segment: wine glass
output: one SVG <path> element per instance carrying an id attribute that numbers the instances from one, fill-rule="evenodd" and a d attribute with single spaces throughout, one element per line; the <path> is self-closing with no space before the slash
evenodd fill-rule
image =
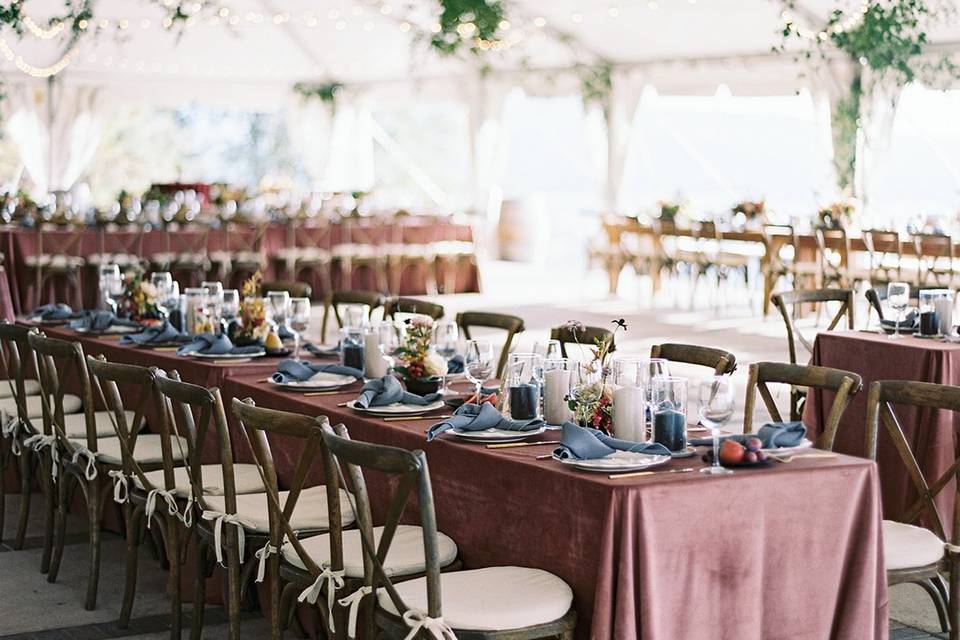
<path id="1" fill-rule="evenodd" d="M 113 306 L 110 297 L 108 289 L 112 288 L 108 283 L 118 280 L 123 280 L 119 266 L 115 264 L 109 263 L 100 266 L 98 272 L 98 282 L 101 295 L 104 304 L 108 306 Z"/>
<path id="2" fill-rule="evenodd" d="M 732 473 L 730 469 L 720 466 L 719 455 L 719 437 L 721 428 L 731 419 L 734 409 L 734 393 L 732 381 L 728 376 L 715 376 L 702 380 L 699 385 L 699 413 L 700 423 L 711 430 L 713 444 L 713 466 L 701 468 L 701 472 L 716 475 L 720 475 Z"/>
<path id="3" fill-rule="evenodd" d="M 493 372 L 494 364 L 494 353 L 492 344 L 487 340 L 470 340 L 467 344 L 465 355 L 465 376 L 476 385 L 476 393 L 477 403 L 480 403 L 483 382 L 489 378 Z"/>
<path id="4" fill-rule="evenodd" d="M 456 322 L 449 320 L 435 323 L 433 331 L 433 341 L 435 350 L 437 354 L 444 358 L 449 367 L 450 360 L 456 356 L 459 339 L 459 331 Z M 440 393 L 443 395 L 452 395 L 455 393 L 448 389 L 447 382 L 447 370 L 442 373 L 442 385 Z"/>
<path id="5" fill-rule="evenodd" d="M 890 306 L 896 313 L 895 333 L 889 336 L 890 339 L 900 339 L 899 328 L 902 318 L 903 311 L 908 307 L 910 295 L 910 284 L 902 282 L 893 282 L 888 284 L 887 293 L 887 301 Z"/>
<path id="6" fill-rule="evenodd" d="M 233 320 L 239 315 L 240 305 L 240 295 L 238 289 L 225 289 L 223 292 L 223 299 L 221 312 L 224 320 L 228 323 Z"/>
<path id="7" fill-rule="evenodd" d="M 652 381 L 655 379 L 670 376 L 669 365 L 669 361 L 662 358 L 650 358 L 644 360 L 641 364 L 639 373 L 640 379 L 639 381 L 645 391 L 645 398 L 647 407 L 644 420 L 645 430 L 649 424 L 649 430 L 650 436 L 652 439 L 653 427 L 652 419 L 654 408 L 653 386 Z"/>
<path id="8" fill-rule="evenodd" d="M 538 342 L 534 343 L 533 352 L 534 353 L 542 356 L 544 360 L 554 360 L 562 358 L 561 347 L 559 340 L 550 339 L 542 343 Z"/>
<path id="9" fill-rule="evenodd" d="M 220 323 L 224 288 L 222 283 L 218 281 L 203 281 L 200 286 L 206 291 L 206 301 L 204 305 L 205 314 L 210 324 L 216 328 L 220 328 Z"/>
<path id="10" fill-rule="evenodd" d="M 168 272 L 153 272 L 150 276 L 150 283 L 154 288 L 156 292 L 156 304 L 158 308 L 165 317 L 169 315 L 169 310 L 165 303 L 170 299 L 170 295 L 173 284 L 172 275 Z"/>
<path id="11" fill-rule="evenodd" d="M 309 327 L 311 316 L 311 303 L 309 298 L 301 297 L 290 299 L 289 308 L 289 321 L 294 334 L 294 359 L 299 361 L 299 353 L 301 341 L 301 334 L 307 331 Z"/>
<path id="12" fill-rule="evenodd" d="M 289 328 L 287 325 L 290 306 L 290 296 L 288 291 L 271 291 L 267 293 L 267 301 L 270 317 L 277 327 L 279 335 L 281 328 Z"/>
<path id="13" fill-rule="evenodd" d="M 123 295 L 124 289 L 124 282 L 118 267 L 116 270 L 106 274 L 101 274 L 100 284 L 100 288 L 106 302 L 112 310 L 114 314 L 118 314 L 118 308 L 119 302 Z"/>

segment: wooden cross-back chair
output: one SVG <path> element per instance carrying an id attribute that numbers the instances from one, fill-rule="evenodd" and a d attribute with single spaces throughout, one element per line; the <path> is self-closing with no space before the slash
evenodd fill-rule
<path id="1" fill-rule="evenodd" d="M 551 329 L 550 339 L 559 341 L 561 354 L 564 358 L 568 357 L 567 344 L 578 344 L 589 350 L 583 354 L 585 358 L 591 358 L 589 349 L 595 347 L 599 339 L 613 339 L 612 331 L 599 327 L 586 326 L 579 328 L 566 324 Z M 610 352 L 614 352 L 616 347 L 615 343 L 611 343 Z"/>
<path id="2" fill-rule="evenodd" d="M 736 368 L 736 358 L 732 353 L 719 349 L 694 345 L 674 343 L 666 343 L 658 345 L 654 345 L 651 349 L 651 358 L 661 358 L 669 361 L 706 367 L 713 369 L 715 375 L 731 374 Z"/>
<path id="3" fill-rule="evenodd" d="M 387 272 L 387 261 L 385 249 L 386 237 L 384 225 L 380 222 L 347 217 L 342 219 L 339 225 L 340 241 L 332 247 L 332 255 L 339 265 L 340 275 L 340 287 L 348 289 L 352 288 L 355 273 L 365 269 L 369 271 L 369 282 L 381 292 L 389 291 Z"/>
<path id="4" fill-rule="evenodd" d="M 439 227 L 432 224 L 424 225 L 419 223 L 411 224 L 405 223 L 403 218 L 399 218 L 387 226 L 388 242 L 385 249 L 389 291 L 395 295 L 400 295 L 404 274 L 411 269 L 425 284 L 425 292 L 430 295 L 436 295 L 438 291 L 436 276 L 436 249 L 440 231 Z"/>
<path id="5" fill-rule="evenodd" d="M 522 318 L 508 314 L 474 311 L 465 311 L 456 315 L 456 322 L 464 336 L 468 340 L 473 339 L 471 335 L 471 329 L 476 327 L 500 329 L 507 332 L 500 355 L 495 374 L 497 378 L 501 378 L 509 355 L 514 337 L 518 333 L 524 331 L 524 322 Z"/>
<path id="6" fill-rule="evenodd" d="M 426 637 L 430 631 L 437 637 L 456 637 L 462 640 L 543 638 L 547 637 L 572 638 L 576 617 L 572 604 L 572 589 L 559 578 L 543 570 L 518 567 L 495 567 L 466 571 L 440 572 L 444 565 L 426 456 L 422 450 L 412 451 L 350 440 L 345 428 L 340 424 L 335 431 L 327 423 L 323 428 L 324 452 L 329 455 L 327 467 L 338 472 L 329 480 L 344 482 L 341 476 L 344 467 L 354 489 L 358 527 L 357 534 L 363 554 L 365 591 L 372 594 L 366 617 L 368 638 L 373 638 L 377 628 L 385 638 Z M 422 535 L 424 569 L 422 577 L 400 582 L 390 572 L 389 561 L 397 542 L 402 542 L 400 520 L 410 499 L 415 496 Z M 387 475 L 395 488 L 381 530 L 374 530 L 369 497 L 365 487 L 364 472 L 369 470 Z M 489 605 L 483 608 L 475 606 L 480 597 L 486 599 Z M 529 606 L 531 598 L 536 600 L 536 606 Z M 492 595 L 496 604 L 489 604 Z"/>
<path id="7" fill-rule="evenodd" d="M 395 319 L 395 315 L 399 313 L 406 314 L 414 314 L 427 316 L 436 321 L 444 317 L 445 312 L 442 305 L 415 298 L 407 297 L 395 297 L 387 300 L 384 307 L 384 318 Z"/>
<path id="8" fill-rule="evenodd" d="M 869 229 L 863 231 L 863 239 L 866 246 L 869 259 L 870 284 L 875 287 L 879 285 L 902 280 L 902 247 L 899 232 L 890 230 Z"/>
<path id="9" fill-rule="evenodd" d="M 32 449 L 24 444 L 30 437 L 36 434 L 43 428 L 35 407 L 28 404 L 29 397 L 37 398 L 32 405 L 38 405 L 39 382 L 35 379 L 27 379 L 28 374 L 36 376 L 36 362 L 26 336 L 35 329 L 0 321 L 0 347 L 6 378 L 0 382 L 0 415 L 3 419 L 0 455 L 0 477 L 4 477 L 5 469 L 18 458 L 20 485 L 19 513 L 13 544 L 15 550 L 22 550 L 29 520 L 35 463 L 40 464 L 40 485 L 45 506 L 44 512 L 51 515 L 46 524 L 41 567 L 42 572 L 46 572 L 49 567 L 53 525 L 52 518 L 55 501 L 49 465 L 50 458 L 42 455 L 34 457 Z M 0 540 L 3 536 L 5 519 L 5 483 L 0 482 Z"/>
<path id="10" fill-rule="evenodd" d="M 164 251 L 151 257 L 152 269 L 160 271 L 170 271 L 176 280 L 180 281 L 183 286 L 198 286 L 204 280 L 211 267 L 209 255 L 209 245 L 210 227 L 195 221 L 186 226 L 176 223 L 168 225 L 163 229 Z"/>
<path id="11" fill-rule="evenodd" d="M 772 298 L 784 321 L 787 333 L 790 364 L 807 364 L 799 361 L 797 343 L 807 352 L 807 357 L 803 360 L 808 361 L 813 351 L 813 343 L 803 335 L 796 323 L 796 314 L 799 306 L 812 304 L 821 305 L 830 302 L 839 302 L 839 307 L 826 327 L 827 331 L 835 330 L 844 318 L 846 319 L 846 328 L 852 330 L 854 326 L 854 291 L 850 289 L 816 289 L 812 290 L 797 290 L 775 294 Z M 804 388 L 794 386 L 791 390 L 790 414 L 792 420 L 800 419 L 805 392 Z"/>
<path id="12" fill-rule="evenodd" d="M 221 230 L 222 237 L 221 242 L 222 250 L 210 253 L 211 264 L 216 278 L 224 282 L 225 286 L 238 283 L 266 267 L 267 260 L 264 248 L 264 240 L 267 229 L 267 223 L 240 223 L 233 222 L 224 224 Z"/>
<path id="13" fill-rule="evenodd" d="M 319 279 L 323 294 L 327 296 L 332 290 L 332 261 L 331 252 L 333 225 L 326 220 L 305 220 L 297 219 L 289 222 L 286 248 L 278 253 L 277 257 L 282 263 L 286 279 L 295 280 L 307 278 Z"/>
<path id="14" fill-rule="evenodd" d="M 935 501 L 957 476 L 960 465 L 960 458 L 956 458 L 949 468 L 932 482 L 928 482 L 894 410 L 894 405 L 945 411 L 960 412 L 960 387 L 902 380 L 874 381 L 868 398 L 866 447 L 868 457 L 875 460 L 881 430 L 889 436 L 918 496 L 899 521 L 883 520 L 883 531 L 888 584 L 911 582 L 920 585 L 931 597 L 935 605 L 944 631 L 949 627 L 951 640 L 960 638 L 960 485 L 954 486 L 954 509 L 951 515 L 952 533 L 948 538 L 943 520 Z M 945 583 L 944 575 L 948 571 L 950 576 L 949 589 Z M 922 517 L 925 527 L 914 526 Z"/>
<path id="15" fill-rule="evenodd" d="M 833 447 L 839 423 L 850 401 L 862 389 L 862 380 L 859 374 L 831 368 L 808 365 L 798 365 L 776 362 L 757 362 L 750 365 L 745 399 L 744 422 L 744 433 L 753 433 L 753 421 L 756 396 L 758 391 L 772 421 L 781 423 L 783 419 L 767 384 L 779 384 L 830 391 L 835 394 L 824 429 L 815 444 L 817 448 L 831 451 Z"/>
<path id="16" fill-rule="evenodd" d="M 853 287 L 862 280 L 866 279 L 864 274 L 854 269 L 851 264 L 850 239 L 845 229 L 839 229 L 821 228 L 816 229 L 816 236 L 821 270 L 820 279 L 820 286 L 826 287 L 832 284 L 838 287 Z"/>
<path id="17" fill-rule="evenodd" d="M 371 315 L 376 309 L 384 306 L 385 302 L 384 296 L 380 292 L 368 291 L 339 290 L 330 292 L 325 299 L 324 310 L 321 331 L 321 342 L 326 343 L 327 328 L 329 315 L 331 310 L 339 328 L 343 326 L 339 308 L 341 305 L 352 304 L 366 305 Z"/>
<path id="18" fill-rule="evenodd" d="M 32 271 L 33 305 L 37 306 L 44 301 L 44 287 L 59 280 L 64 283 L 67 295 L 73 294 L 70 302 L 78 308 L 83 306 L 82 269 L 86 262 L 83 256 L 83 242 L 86 232 L 85 225 L 54 225 L 47 223 L 41 223 L 36 226 L 36 252 L 24 257 L 24 264 Z"/>
<path id="19" fill-rule="evenodd" d="M 87 364 L 98 396 L 106 405 L 118 441 L 121 459 L 120 468 L 108 470 L 113 482 L 113 500 L 119 504 L 123 517 L 125 541 L 125 580 L 118 625 L 122 629 L 129 625 L 137 584 L 139 548 L 152 524 L 156 524 L 171 574 L 171 637 L 179 638 L 182 614 L 180 592 L 181 561 L 189 536 L 183 528 L 190 529 L 192 524 L 192 503 L 189 492 L 182 492 L 184 465 L 191 457 L 190 439 L 172 437 L 168 420 L 159 417 L 168 409 L 156 389 L 156 377 L 162 374 L 155 368 L 107 362 L 103 357 L 87 356 Z M 142 439 L 154 439 L 143 433 L 150 415 L 159 433 L 159 451 L 146 451 L 137 444 Z M 123 397 L 128 399 L 127 405 L 135 407 L 132 413 L 125 408 Z"/>
<path id="20" fill-rule="evenodd" d="M 111 223 L 97 227 L 97 247 L 96 252 L 87 258 L 87 264 L 94 267 L 98 267 L 104 264 L 116 264 L 122 269 L 141 266 L 144 230 L 141 225 L 132 223 L 122 224 Z"/>
<path id="21" fill-rule="evenodd" d="M 911 233 L 910 237 L 917 257 L 917 267 L 916 284 L 922 287 L 931 285 L 931 279 L 933 285 L 949 287 L 953 285 L 955 274 L 955 268 L 956 248 L 951 236 L 939 233 Z"/>

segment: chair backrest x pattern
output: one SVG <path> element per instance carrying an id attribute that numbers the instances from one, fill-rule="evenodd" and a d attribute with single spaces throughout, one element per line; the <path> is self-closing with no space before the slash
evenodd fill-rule
<path id="1" fill-rule="evenodd" d="M 0 322 L 0 350 L 2 354 L 4 369 L 8 384 L 15 402 L 20 426 L 30 433 L 35 433 L 39 431 L 32 423 L 26 407 L 26 397 L 25 382 L 31 370 L 36 374 L 37 366 L 36 357 L 29 345 L 28 338 L 29 333 L 37 330 L 7 322 Z"/>
<path id="2" fill-rule="evenodd" d="M 797 347 L 797 342 L 812 355 L 813 343 L 805 337 L 796 323 L 796 310 L 798 305 L 811 304 L 824 304 L 828 302 L 839 302 L 839 307 L 825 330 L 830 331 L 836 328 L 845 316 L 848 330 L 854 328 L 854 291 L 849 289 L 818 289 L 814 290 L 797 290 L 779 293 L 772 296 L 773 301 L 783 317 L 787 332 L 790 363 L 798 364 Z"/>
<path id="3" fill-rule="evenodd" d="M 456 317 L 456 322 L 464 336 L 468 340 L 472 339 L 471 329 L 475 327 L 482 327 L 506 330 L 507 335 L 502 348 L 496 371 L 496 377 L 501 377 L 511 348 L 513 339 L 516 334 L 524 330 L 524 323 L 523 319 L 513 315 L 486 312 L 467 311 L 459 313 Z"/>

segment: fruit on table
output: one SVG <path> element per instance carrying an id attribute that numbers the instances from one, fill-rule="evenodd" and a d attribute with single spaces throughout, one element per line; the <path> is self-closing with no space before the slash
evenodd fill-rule
<path id="1" fill-rule="evenodd" d="M 720 447 L 719 457 L 722 464 L 741 464 L 744 460 L 747 451 L 741 444 L 729 439 L 723 441 Z"/>
<path id="2" fill-rule="evenodd" d="M 762 448 L 763 445 L 762 440 L 756 437 L 751 437 L 746 440 L 745 446 L 749 452 L 759 452 Z"/>
<path id="3" fill-rule="evenodd" d="M 265 348 L 273 350 L 278 350 L 283 348 L 283 344 L 276 332 L 270 332 L 267 336 L 264 344 Z"/>

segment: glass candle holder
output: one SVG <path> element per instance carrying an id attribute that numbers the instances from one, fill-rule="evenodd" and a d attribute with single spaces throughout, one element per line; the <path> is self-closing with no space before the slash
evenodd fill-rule
<path id="1" fill-rule="evenodd" d="M 936 301 L 939 296 L 938 290 L 923 290 L 919 292 L 919 326 L 921 335 L 930 336 L 936 335 L 939 331 L 939 321 Z"/>
<path id="2" fill-rule="evenodd" d="M 654 442 L 661 444 L 673 452 L 683 451 L 687 448 L 686 431 L 686 418 L 688 383 L 686 378 L 665 376 L 654 378 L 651 382 L 651 391 L 653 422 L 653 438 Z"/>
<path id="3" fill-rule="evenodd" d="M 345 328 L 342 331 L 341 348 L 340 352 L 341 358 L 341 365 L 351 367 L 363 372 L 365 368 L 365 334 L 362 328 Z"/>
<path id="4" fill-rule="evenodd" d="M 191 336 L 202 333 L 206 321 L 205 314 L 205 309 L 207 298 L 207 293 L 205 289 L 201 288 L 186 288 L 184 291 L 182 312 L 183 316 L 184 332 Z"/>
<path id="5" fill-rule="evenodd" d="M 568 397 L 573 383 L 573 366 L 575 362 L 565 358 L 544 360 L 543 415 L 545 422 L 549 425 L 557 426 L 573 419 L 573 414 L 569 407 Z"/>
<path id="6" fill-rule="evenodd" d="M 506 371 L 506 391 L 509 415 L 516 420 L 529 420 L 541 417 L 540 401 L 543 378 L 543 359 L 540 355 L 532 353 L 514 353 L 509 356 Z"/>
<path id="7" fill-rule="evenodd" d="M 396 347 L 396 335 L 393 324 L 389 322 L 379 322 L 371 325 L 364 329 L 364 374 L 367 379 L 381 378 L 389 373 L 392 365 L 392 359 L 388 356 Z"/>

